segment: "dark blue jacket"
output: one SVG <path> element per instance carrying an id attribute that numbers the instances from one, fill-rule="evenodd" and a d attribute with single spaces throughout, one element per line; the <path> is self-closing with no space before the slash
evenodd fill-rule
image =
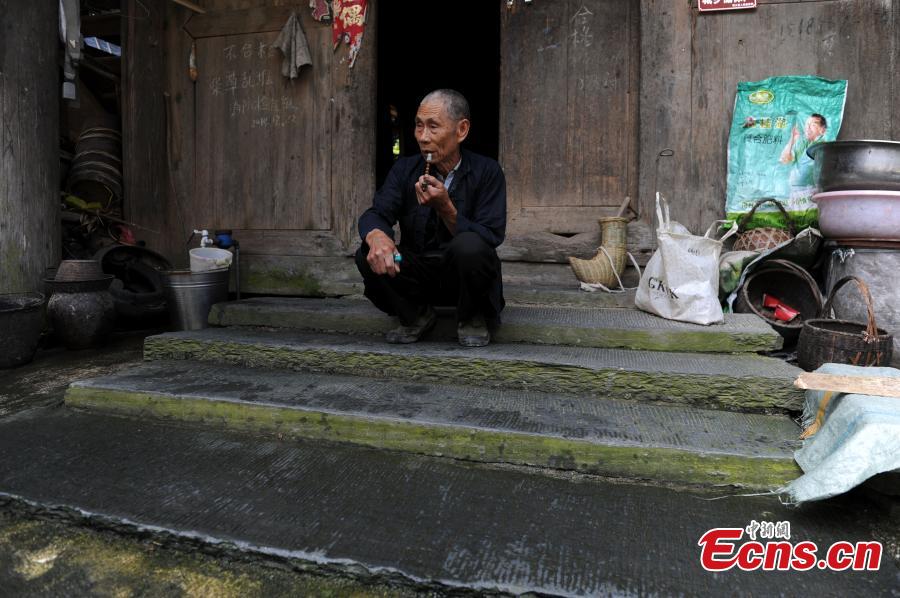
<path id="1" fill-rule="evenodd" d="M 421 155 L 399 158 L 391 169 L 382 187 L 376 192 L 372 206 L 360 216 L 358 229 L 362 241 L 371 230 L 378 228 L 394 239 L 393 226 L 399 221 L 401 234 L 399 252 L 410 251 L 416 253 L 443 248 L 453 238 L 433 208 L 419 205 L 414 188 L 415 183 L 424 172 L 425 162 Z M 457 210 L 457 233 L 474 231 L 494 249 L 504 241 L 507 215 L 505 176 L 498 163 L 493 159 L 462 149 L 462 162 L 452 181 L 449 195 Z M 499 277 L 490 294 L 490 301 L 498 313 L 503 308 L 502 285 Z"/>
<path id="2" fill-rule="evenodd" d="M 418 205 L 414 185 L 424 172 L 425 162 L 421 155 L 399 158 L 391 170 L 384 184 L 376 193 L 372 207 L 365 211 L 359 221 L 359 232 L 362 239 L 375 228 L 381 229 L 393 239 L 393 225 L 399 221 L 401 234 L 400 251 L 406 248 L 418 253 L 431 249 L 437 249 L 447 244 L 452 237 L 432 207 Z M 472 231 L 482 237 L 494 249 L 504 241 L 506 226 L 506 187 L 504 175 L 497 161 L 462 149 L 462 164 L 454 177 L 449 194 L 457 210 L 457 233 Z"/>

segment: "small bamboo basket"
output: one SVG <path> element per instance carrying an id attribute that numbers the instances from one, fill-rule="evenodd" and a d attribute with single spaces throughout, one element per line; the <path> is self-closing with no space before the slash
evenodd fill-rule
<path id="1" fill-rule="evenodd" d="M 606 217 L 598 220 L 601 227 L 601 247 L 592 259 L 582 259 L 569 256 L 568 260 L 577 279 L 582 282 L 607 286 L 615 284 L 625 268 L 627 255 L 626 240 L 627 224 L 629 219 L 625 217 Z"/>

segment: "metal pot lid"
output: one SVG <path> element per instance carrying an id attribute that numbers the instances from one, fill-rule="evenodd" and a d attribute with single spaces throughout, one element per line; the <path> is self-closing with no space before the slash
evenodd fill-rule
<path id="1" fill-rule="evenodd" d="M 848 140 L 832 141 L 815 143 L 806 150 L 807 155 L 816 160 L 816 154 L 825 147 L 848 148 L 852 148 L 865 147 L 883 149 L 900 149 L 900 141 L 884 140 L 875 140 L 864 139 L 860 140 Z"/>

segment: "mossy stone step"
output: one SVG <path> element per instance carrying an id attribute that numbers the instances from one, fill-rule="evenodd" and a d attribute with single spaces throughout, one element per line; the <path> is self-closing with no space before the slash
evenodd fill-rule
<path id="1" fill-rule="evenodd" d="M 144 349 L 145 360 L 186 359 L 258 367 L 280 368 L 411 381 L 452 383 L 554 393 L 585 394 L 594 397 L 688 404 L 702 408 L 742 411 L 801 410 L 804 394 L 791 385 L 801 370 L 776 359 L 759 356 L 650 352 L 578 347 L 513 344 L 495 344 L 471 350 L 449 342 L 422 342 L 410 345 L 390 345 L 376 337 L 300 332 L 286 329 L 210 328 L 204 330 L 169 333 L 146 338 Z"/>
<path id="2" fill-rule="evenodd" d="M 253 370 L 221 365 L 160 361 L 108 376 L 74 383 L 66 393 L 67 406 L 108 413 L 216 424 L 286 438 L 347 442 L 378 448 L 477 461 L 505 463 L 571 470 L 622 478 L 655 480 L 700 485 L 732 485 L 753 488 L 776 488 L 801 474 L 791 456 L 799 430 L 788 416 L 756 415 L 563 395 L 419 383 L 398 383 L 343 376 L 329 376 L 278 370 Z"/>
<path id="3" fill-rule="evenodd" d="M 526 343 L 631 349 L 636 350 L 725 353 L 770 351 L 782 348 L 782 339 L 768 324 L 753 314 L 729 314 L 722 325 L 702 326 L 667 320 L 635 309 L 584 309 L 571 307 L 528 306 L 516 305 L 503 310 L 503 323 L 494 335 L 494 341 L 504 343 Z M 389 318 L 367 302 L 335 299 L 309 299 L 264 297 L 218 304 L 212 308 L 209 318 L 211 324 L 222 326 L 254 326 L 292 328 L 298 330 L 378 335 L 398 325 L 395 319 Z M 455 339 L 455 321 L 448 317 L 429 339 Z"/>

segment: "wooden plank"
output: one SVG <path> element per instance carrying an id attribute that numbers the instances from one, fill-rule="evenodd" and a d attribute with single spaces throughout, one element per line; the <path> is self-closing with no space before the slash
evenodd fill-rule
<path id="1" fill-rule="evenodd" d="M 329 147 L 328 123 L 323 117 L 328 108 L 329 89 L 321 72 L 327 73 L 330 51 L 327 29 L 308 24 L 312 60 L 318 67 L 302 69 L 300 78 L 292 81 L 280 75 L 282 54 L 271 46 L 276 34 L 268 33 L 197 39 L 197 61 L 200 74 L 197 84 L 197 193 L 203 202 L 214 206 L 212 218 L 203 225 L 213 228 L 329 230 L 331 226 L 330 181 L 327 170 Z"/>
<path id="2" fill-rule="evenodd" d="M 793 385 L 799 389 L 870 395 L 896 398 L 900 398 L 900 379 L 896 378 L 865 376 L 847 376 L 819 373 L 804 373 L 799 375 Z"/>
<path id="3" fill-rule="evenodd" d="M 652 227 L 655 213 L 654 195 L 658 189 L 670 200 L 673 213 L 680 218 L 680 208 L 705 199 L 699 199 L 691 194 L 688 184 L 692 161 L 691 130 L 691 47 L 694 15 L 691 10 L 696 3 L 689 0 L 645 0 L 641 5 L 641 31 L 640 154 L 639 162 L 640 190 L 633 204 L 645 224 Z M 650 239 L 655 247 L 655 238 Z"/>
<path id="4" fill-rule="evenodd" d="M 371 205 L 375 184 L 375 156 L 377 71 L 376 67 L 378 35 L 376 19 L 378 0 L 370 0 L 367 9 L 368 14 L 365 37 L 353 68 L 348 68 L 346 48 L 342 47 L 335 53 L 331 64 L 332 84 L 328 138 L 331 144 L 330 153 L 321 164 L 326 164 L 331 178 L 331 195 L 333 206 L 333 230 L 337 238 L 353 251 L 360 243 L 357 231 L 357 220 L 364 210 Z"/>
<path id="5" fill-rule="evenodd" d="M 230 35 L 244 35 L 265 32 L 279 31 L 285 24 L 293 10 L 299 7 L 262 7 L 243 10 L 236 10 L 217 12 L 210 11 L 205 14 L 193 16 L 184 27 L 194 39 Z M 298 17 L 303 12 L 308 13 L 302 9 L 298 11 Z"/>
<path id="6" fill-rule="evenodd" d="M 242 254 L 254 254 L 284 256 L 301 256 L 334 257 L 345 255 L 354 255 L 356 247 L 347 250 L 331 231 L 287 230 L 243 230 L 239 229 L 232 231 L 233 238 L 239 242 Z"/>
<path id="7" fill-rule="evenodd" d="M 599 226 L 595 226 L 594 232 L 579 233 L 569 237 L 546 232 L 536 232 L 510 236 L 498 249 L 499 256 L 504 261 L 549 262 L 567 264 L 569 256 L 588 258 L 594 256 L 601 241 Z M 652 253 L 651 245 L 654 232 L 641 221 L 629 225 L 627 231 L 627 247 L 639 264 L 644 265 Z"/>
<path id="8" fill-rule="evenodd" d="M 501 11 L 501 118 L 499 156 L 507 175 L 508 195 L 511 209 L 526 205 L 541 205 L 542 199 L 580 206 L 580 195 L 568 171 L 567 136 L 560 129 L 565 124 L 568 74 L 568 30 L 570 1 L 552 3 L 535 3 L 526 10 L 511 12 L 498 6 Z M 545 176 L 551 170 L 556 176 Z"/>
<path id="9" fill-rule="evenodd" d="M 49 2 L 5 2 L 3 11 L 4 33 L 0 42 L 0 215 L 0 293 L 36 292 L 41 290 L 46 268 L 57 265 L 60 254 L 59 186 L 59 146 L 60 80 L 57 58 L 58 4 Z"/>
<path id="10" fill-rule="evenodd" d="M 187 254 L 184 244 L 194 227 L 206 221 L 212 207 L 198 201 L 194 186 L 195 161 L 194 156 L 195 124 L 194 120 L 195 98 L 195 85 L 188 76 L 188 66 L 192 40 L 182 27 L 191 14 L 188 10 L 168 2 L 165 22 L 166 76 L 167 84 L 164 97 L 167 126 L 167 163 L 169 174 L 165 181 L 168 200 L 165 212 L 167 225 L 161 241 L 160 250 L 176 267 L 186 266 Z"/>
<path id="11" fill-rule="evenodd" d="M 527 10 L 507 11 L 501 8 L 501 126 L 500 157 L 506 171 L 511 212 L 520 213 L 519 224 L 527 231 L 546 230 L 543 210 L 567 209 L 554 215 L 557 221 L 568 219 L 565 229 L 578 224 L 581 213 L 568 208 L 617 206 L 625 195 L 636 195 L 637 73 L 639 12 L 637 2 L 613 2 L 609 0 L 570 1 L 532 5 Z"/>
<path id="12" fill-rule="evenodd" d="M 169 191 L 167 156 L 166 101 L 163 92 L 166 88 L 166 64 L 165 47 L 158 42 L 164 35 L 165 5 L 159 3 L 143 7 L 135 0 L 130 0 L 123 5 L 124 14 L 121 22 L 125 28 L 123 43 L 123 85 L 122 148 L 124 187 L 124 218 L 138 225 L 159 232 L 155 233 L 140 229 L 134 231 L 137 238 L 146 241 L 148 247 L 155 249 L 163 247 L 162 237 L 167 234 L 168 224 L 163 203 Z"/>
<path id="13" fill-rule="evenodd" d="M 193 2 L 189 0 L 170 0 L 196 13 L 205 14 L 206 11 L 201 7 Z"/>

